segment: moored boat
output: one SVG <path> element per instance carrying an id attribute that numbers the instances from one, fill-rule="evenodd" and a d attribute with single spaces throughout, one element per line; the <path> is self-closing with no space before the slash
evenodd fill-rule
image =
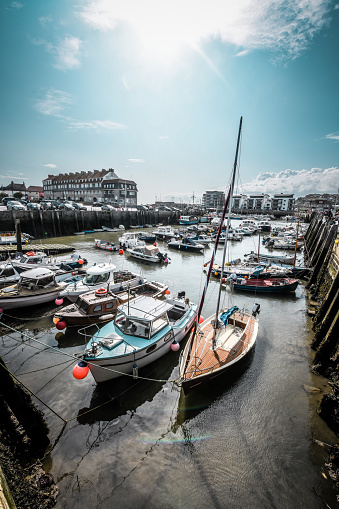
<path id="1" fill-rule="evenodd" d="M 67 297 L 71 302 L 75 302 L 79 295 L 89 291 L 104 288 L 113 292 L 120 291 L 142 284 L 146 281 L 142 276 L 126 270 L 117 270 L 115 265 L 107 263 L 100 263 L 89 268 L 86 275 L 82 280 L 69 283 L 61 282 L 62 291 L 60 291 L 60 297 Z"/>
<path id="2" fill-rule="evenodd" d="M 198 222 L 198 218 L 193 216 L 180 216 L 179 219 L 179 224 L 182 225 L 190 225 L 197 224 Z"/>
<path id="3" fill-rule="evenodd" d="M 205 320 L 200 316 L 203 306 L 218 244 L 222 229 L 222 225 L 228 208 L 228 216 L 226 228 L 226 241 L 224 245 L 222 267 L 224 267 L 227 247 L 227 239 L 229 231 L 232 200 L 237 164 L 242 122 L 241 117 L 239 128 L 236 153 L 229 192 L 224 207 L 212 256 L 210 262 L 205 285 L 198 310 L 195 328 L 191 334 L 183 353 L 180 363 L 180 382 L 185 394 L 216 377 L 228 371 L 237 363 L 246 357 L 255 345 L 258 332 L 258 315 L 260 306 L 255 304 L 251 314 L 244 310 L 240 311 L 237 306 L 219 310 L 222 286 L 222 279 L 220 281 L 215 313 Z"/>
<path id="4" fill-rule="evenodd" d="M 145 261 L 153 263 L 159 263 L 163 261 L 168 261 L 167 253 L 161 253 L 157 246 L 143 245 L 145 246 L 137 246 L 127 249 L 127 251 L 132 257 L 142 261 Z"/>
<path id="5" fill-rule="evenodd" d="M 298 279 L 282 278 L 254 278 L 236 277 L 230 276 L 224 279 L 224 283 L 229 285 L 236 290 L 253 292 L 260 293 L 277 293 L 290 292 L 295 291 L 299 283 Z"/>
<path id="6" fill-rule="evenodd" d="M 138 296 L 143 295 L 159 298 L 165 295 L 168 290 L 168 286 L 158 282 L 154 281 L 150 282 L 146 282 L 133 288 L 114 293 L 105 289 L 94 290 L 80 295 L 75 303 L 66 306 L 56 312 L 52 321 L 56 324 L 61 321 L 62 328 L 59 323 L 59 329 L 68 327 L 79 326 L 84 326 L 97 323 L 102 323 L 113 319 L 116 313 L 117 307 L 121 304 Z"/>
<path id="7" fill-rule="evenodd" d="M 141 296 L 132 301 L 119 306 L 115 319 L 107 324 L 95 333 L 88 343 L 82 359 L 88 363 L 90 371 L 97 383 L 103 382 L 127 374 L 132 374 L 137 378 L 139 369 L 158 359 L 173 349 L 172 345 L 176 345 L 187 335 L 194 324 L 198 307 L 183 297 L 162 301 L 151 297 Z"/>
<path id="8" fill-rule="evenodd" d="M 262 262 L 270 262 L 288 265 L 292 265 L 294 261 L 294 256 L 280 255 L 270 254 L 256 253 L 252 252 L 246 255 L 244 255 L 247 260 L 250 260 Z"/>
<path id="9" fill-rule="evenodd" d="M 23 272 L 18 283 L 14 285 L 6 287 L 0 290 L 0 307 L 5 310 L 31 306 L 43 304 L 54 300 L 58 295 L 61 289 L 60 285 L 56 283 L 54 272 L 46 268 L 42 267 L 40 268 L 35 268 L 31 270 Z"/>
<path id="10" fill-rule="evenodd" d="M 95 239 L 95 247 L 107 251 L 114 251 L 112 252 L 118 251 L 119 248 L 118 247 L 114 242 L 104 241 L 99 239 Z"/>
<path id="11" fill-rule="evenodd" d="M 207 246 L 196 242 L 190 238 L 189 237 L 185 237 L 185 238 L 177 240 L 172 240 L 168 242 L 168 247 L 182 251 L 199 252 L 200 252 Z"/>
<path id="12" fill-rule="evenodd" d="M 138 246 L 145 246 L 145 242 L 139 239 L 139 234 L 135 232 L 126 232 L 120 237 L 119 238 L 120 246 L 123 248 L 130 248 Z"/>
<path id="13" fill-rule="evenodd" d="M 169 225 L 158 225 L 156 229 L 153 232 L 157 239 L 164 240 L 170 240 L 174 238 L 179 238 L 179 236 L 177 230 L 173 229 L 173 227 Z"/>

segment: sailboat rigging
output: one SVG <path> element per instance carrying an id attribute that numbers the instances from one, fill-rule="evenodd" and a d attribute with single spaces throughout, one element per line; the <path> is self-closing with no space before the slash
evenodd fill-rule
<path id="1" fill-rule="evenodd" d="M 225 263 L 233 194 L 242 127 L 242 118 L 241 116 L 239 126 L 235 157 L 229 191 L 225 202 L 212 256 L 210 262 L 205 285 L 198 310 L 195 327 L 184 350 L 180 364 L 180 375 L 181 385 L 186 395 L 193 388 L 206 382 L 225 371 L 241 359 L 251 350 L 255 343 L 258 331 L 258 321 L 257 316 L 260 306 L 256 303 L 253 308 L 252 315 L 245 311 L 241 311 L 235 306 L 227 310 L 219 311 L 224 267 Z M 228 211 L 220 281 L 215 313 L 201 323 L 201 314 L 220 236 L 227 209 Z"/>

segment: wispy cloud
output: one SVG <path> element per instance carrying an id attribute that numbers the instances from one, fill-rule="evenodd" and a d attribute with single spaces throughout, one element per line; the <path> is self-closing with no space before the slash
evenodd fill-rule
<path id="1" fill-rule="evenodd" d="M 245 56 L 250 53 L 250 50 L 248 49 L 241 51 L 235 54 L 236 57 L 241 57 Z"/>
<path id="2" fill-rule="evenodd" d="M 26 180 L 30 179 L 28 177 L 24 177 L 24 173 L 19 173 L 15 172 L 12 174 L 13 173 L 4 174 L 0 174 L 0 178 L 3 179 L 19 180 L 20 181 Z"/>
<path id="3" fill-rule="evenodd" d="M 73 70 L 78 68 L 81 66 L 80 57 L 80 49 L 82 42 L 79 38 L 71 36 L 65 37 L 56 44 L 54 44 L 44 39 L 38 39 L 31 37 L 30 40 L 34 45 L 43 46 L 47 52 L 53 55 L 55 59 L 53 66 L 57 69 L 62 70 Z M 44 18 L 39 18 L 40 23 L 46 27 L 48 18 Z"/>
<path id="4" fill-rule="evenodd" d="M 136 163 L 141 163 L 146 162 L 142 159 L 128 159 L 128 161 Z"/>
<path id="5" fill-rule="evenodd" d="M 56 61 L 54 65 L 55 68 L 65 70 L 70 70 L 79 68 L 81 64 L 79 59 L 80 55 L 80 51 L 81 41 L 76 37 L 65 37 L 55 49 L 56 53 Z"/>
<path id="6" fill-rule="evenodd" d="M 136 29 L 142 37 L 153 38 L 155 45 L 158 40 L 170 39 L 193 44 L 207 38 L 218 38 L 224 42 L 233 44 L 242 49 L 268 49 L 278 52 L 285 58 L 294 58 L 307 48 L 313 37 L 327 24 L 333 4 L 330 0 L 264 0 L 239 0 L 235 2 L 225 2 L 225 0 L 214 0 L 212 9 L 210 3 L 200 0 L 173 0 L 166 8 L 166 15 L 164 16 L 163 3 L 152 0 L 124 0 L 124 2 L 113 2 L 109 0 L 87 0 L 85 4 L 77 9 L 82 20 L 94 28 L 103 31 L 113 30 L 120 23 L 126 21 Z"/>
<path id="7" fill-rule="evenodd" d="M 74 103 L 72 95 L 62 91 L 51 88 L 46 93 L 44 97 L 35 102 L 35 108 L 39 113 L 56 118 L 64 123 L 68 129 L 75 130 L 92 129 L 98 131 L 122 130 L 127 128 L 127 125 L 109 120 L 95 120 L 85 121 L 72 118 L 64 113 L 66 108 Z"/>
<path id="8" fill-rule="evenodd" d="M 338 141 L 339 141 L 339 132 L 335 132 L 335 133 L 328 134 L 324 137 L 327 139 Z"/>
<path id="9" fill-rule="evenodd" d="M 304 169 L 300 170 L 294 170 L 288 169 L 277 173 L 273 172 L 262 172 L 253 180 L 244 184 L 237 192 L 252 193 L 266 193 L 271 194 L 283 192 L 287 192 L 302 196 L 309 193 L 330 192 L 338 189 L 339 184 L 339 168 L 333 167 L 328 169 L 314 168 L 308 170 Z"/>
<path id="10" fill-rule="evenodd" d="M 49 16 L 43 16 L 38 18 L 38 19 L 40 23 L 43 28 L 47 28 L 53 21 L 53 20 L 52 16 L 48 15 Z"/>
<path id="11" fill-rule="evenodd" d="M 35 106 L 37 110 L 41 113 L 45 115 L 57 117 L 64 117 L 61 113 L 67 105 L 73 104 L 73 100 L 71 95 L 65 92 L 52 88 L 47 91 L 44 97 L 36 102 Z"/>
<path id="12" fill-rule="evenodd" d="M 23 8 L 24 5 L 20 2 L 16 1 L 14 1 L 10 3 L 9 6 L 12 9 L 18 10 L 22 8 Z"/>
<path id="13" fill-rule="evenodd" d="M 57 165 L 52 163 L 47 163 L 49 164 L 45 164 L 42 166 L 53 169 L 57 168 Z"/>
<path id="14" fill-rule="evenodd" d="M 87 129 L 93 129 L 98 131 L 109 130 L 122 130 L 127 128 L 126 125 L 108 120 L 100 121 L 102 120 L 82 121 L 73 119 L 68 117 L 64 117 L 63 121 L 64 120 L 70 129 L 76 130 Z"/>

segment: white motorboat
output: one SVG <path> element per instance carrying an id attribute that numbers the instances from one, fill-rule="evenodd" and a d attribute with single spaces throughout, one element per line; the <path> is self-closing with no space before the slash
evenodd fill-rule
<path id="1" fill-rule="evenodd" d="M 209 245 L 213 239 L 212 238 L 212 237 L 205 234 L 196 234 L 194 235 L 188 235 L 189 238 L 194 241 L 200 244 L 207 245 Z"/>
<path id="2" fill-rule="evenodd" d="M 75 302 L 78 296 L 88 291 L 95 290 L 104 289 L 108 291 L 115 292 L 134 287 L 142 284 L 147 281 L 145 278 L 129 271 L 117 270 L 115 265 L 108 263 L 100 263 L 89 268 L 84 278 L 79 281 L 69 283 L 61 282 L 62 291 L 60 291 L 60 297 L 67 297 L 71 302 Z"/>
<path id="3" fill-rule="evenodd" d="M 87 260 L 82 258 L 79 254 L 74 253 L 69 256 L 64 257 L 60 258 L 48 256 L 44 252 L 36 251 L 31 251 L 24 253 L 17 253 L 15 257 L 9 260 L 17 270 L 27 270 L 31 269 L 35 267 L 45 267 L 51 270 L 56 270 L 62 268 L 69 270 L 75 269 L 82 268 L 83 265 L 87 263 Z"/>
<path id="4" fill-rule="evenodd" d="M 279 264 L 292 265 L 294 260 L 294 256 L 279 255 L 261 254 L 254 253 L 253 251 L 245 256 L 247 260 L 251 260 L 259 262 L 267 262 Z"/>
<path id="5" fill-rule="evenodd" d="M 179 238 L 179 236 L 177 230 L 173 229 L 173 227 L 169 225 L 168 226 L 160 225 L 153 231 L 153 233 L 157 239 L 164 240 L 170 240 L 174 238 Z"/>
<path id="6" fill-rule="evenodd" d="M 120 246 L 123 248 L 132 248 L 138 246 L 144 246 L 146 245 L 145 241 L 140 240 L 139 235 L 139 233 L 135 232 L 126 232 L 120 237 L 119 238 Z"/>
<path id="7" fill-rule="evenodd" d="M 61 289 L 60 285 L 56 283 L 54 272 L 46 268 L 42 267 L 25 271 L 21 274 L 19 282 L 14 285 L 6 287 L 0 290 L 0 307 L 5 310 L 31 306 L 43 304 L 52 301 L 58 296 Z"/>
<path id="8" fill-rule="evenodd" d="M 158 247 L 151 245 L 145 245 L 143 246 L 137 246 L 127 249 L 127 252 L 133 257 L 139 260 L 155 263 L 159 263 L 163 261 L 168 261 L 167 253 L 164 254 L 159 251 Z"/>
<path id="9" fill-rule="evenodd" d="M 164 301 L 145 296 L 140 296 L 129 302 L 119 306 L 115 319 L 97 331 L 88 343 L 82 360 L 88 362 L 89 368 L 97 383 L 103 382 L 131 372 L 137 378 L 139 369 L 158 359 L 173 349 L 178 349 L 178 343 L 186 336 L 193 326 L 197 312 L 197 305 L 190 303 L 183 294 L 180 298 L 168 299 Z"/>
<path id="10" fill-rule="evenodd" d="M 177 240 L 174 239 L 168 242 L 168 247 L 182 251 L 199 252 L 201 252 L 207 246 L 196 242 L 190 238 L 189 237 L 185 237 L 185 238 Z"/>

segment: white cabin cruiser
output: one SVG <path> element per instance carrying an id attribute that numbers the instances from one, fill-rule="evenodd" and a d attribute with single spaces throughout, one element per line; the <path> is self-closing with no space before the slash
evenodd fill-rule
<path id="1" fill-rule="evenodd" d="M 140 240 L 139 237 L 139 233 L 135 232 L 126 232 L 120 237 L 119 238 L 120 246 L 123 248 L 132 248 L 138 246 L 146 246 L 145 241 Z"/>
<path id="2" fill-rule="evenodd" d="M 142 284 L 147 281 L 145 278 L 129 271 L 117 270 L 115 265 L 108 263 L 100 263 L 89 268 L 84 278 L 78 281 L 68 284 L 64 282 L 59 283 L 63 290 L 59 294 L 60 297 L 67 297 L 71 302 L 75 302 L 78 296 L 86 292 L 93 290 L 97 290 L 102 288 L 108 291 L 115 292 L 134 287 Z"/>
<path id="3" fill-rule="evenodd" d="M 163 301 L 146 296 L 141 296 L 119 306 L 115 319 L 97 331 L 88 343 L 83 357 L 84 361 L 89 363 L 89 367 L 93 376 L 97 383 L 103 382 L 133 372 L 134 376 L 138 376 L 138 370 L 156 360 L 172 350 L 172 345 L 177 345 L 188 333 L 194 324 L 198 307 L 183 296 Z"/>
<path id="4" fill-rule="evenodd" d="M 36 268 L 22 273 L 19 281 L 17 284 L 3 288 L 0 292 L 0 307 L 5 310 L 38 305 L 52 301 L 58 296 L 61 289 L 60 285 L 56 283 L 54 272 L 46 268 L 42 267 L 40 268 Z"/>
<path id="5" fill-rule="evenodd" d="M 166 240 L 170 240 L 174 238 L 179 238 L 179 236 L 177 230 L 173 229 L 173 227 L 169 225 L 167 226 L 163 225 L 159 225 L 153 232 L 157 239 Z"/>
<path id="6" fill-rule="evenodd" d="M 140 260 L 145 261 L 156 263 L 159 263 L 166 260 L 168 261 L 167 253 L 161 253 L 157 247 L 152 245 L 146 245 L 142 246 L 136 246 L 132 248 L 127 248 L 127 252 L 133 257 Z"/>

